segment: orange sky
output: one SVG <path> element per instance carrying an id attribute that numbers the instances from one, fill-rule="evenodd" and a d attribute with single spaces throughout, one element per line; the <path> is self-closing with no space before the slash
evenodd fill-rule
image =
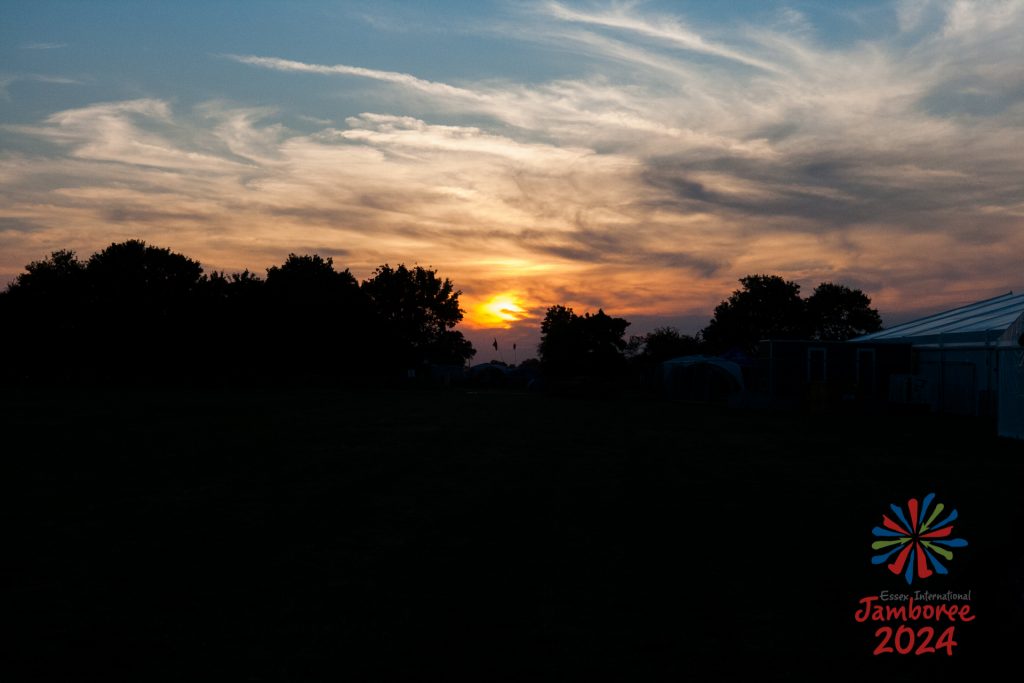
<path id="1" fill-rule="evenodd" d="M 0 278 L 9 281 L 28 262 L 65 247 L 87 255 L 113 241 L 136 238 L 183 252 L 212 269 L 261 271 L 293 252 L 327 255 L 362 279 L 381 263 L 433 266 L 463 289 L 464 329 L 487 360 L 494 336 L 531 346 L 545 307 L 558 303 L 635 318 L 634 334 L 661 321 L 695 332 L 745 273 L 777 273 L 801 283 L 807 293 L 823 280 L 864 288 L 888 321 L 1024 287 L 1019 261 L 1024 249 L 1024 174 L 1023 3 L 892 3 L 885 14 L 814 16 L 773 10 L 760 22 L 693 21 L 673 6 L 546 3 L 509 13 L 500 40 L 481 24 L 465 24 L 460 35 L 522 47 L 532 69 L 487 60 L 464 72 L 394 56 L 383 69 L 369 51 L 315 59 L 254 42 L 242 53 L 205 46 L 192 69 L 225 72 L 234 89 L 196 88 L 174 92 L 140 80 L 122 84 L 113 74 L 73 72 L 73 45 L 24 36 L 27 48 L 7 47 L 21 71 L 0 80 L 0 93 L 11 107 L 0 130 Z M 384 42 L 401 38 L 383 21 L 365 29 Z M 429 46 L 433 34 L 406 26 L 405 38 Z"/>

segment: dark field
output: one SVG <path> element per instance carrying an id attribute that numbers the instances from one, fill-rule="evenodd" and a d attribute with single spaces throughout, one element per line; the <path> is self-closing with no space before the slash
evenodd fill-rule
<path id="1" fill-rule="evenodd" d="M 452 391 L 282 392 L 7 393 L 2 403 L 6 480 L 13 485 L 11 576 L 16 659 L 32 665 L 30 680 L 316 680 L 803 680 L 902 680 L 913 670 L 922 680 L 971 679 L 995 663 L 1014 661 L 1024 629 L 1024 561 L 1022 557 L 1024 446 L 990 437 L 988 425 L 922 416 L 764 414 L 636 398 L 562 399 L 526 394 Z M 956 654 L 872 656 L 875 626 L 853 622 L 858 599 L 907 585 L 870 561 L 871 531 L 888 507 L 931 492 L 961 515 L 956 531 L 971 543 L 949 564 L 950 574 L 914 588 L 972 590 L 976 622 L 959 626 Z"/>

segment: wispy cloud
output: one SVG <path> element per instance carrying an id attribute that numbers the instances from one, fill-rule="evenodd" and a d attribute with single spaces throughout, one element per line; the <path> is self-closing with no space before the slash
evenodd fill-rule
<path id="1" fill-rule="evenodd" d="M 21 49 L 34 50 L 51 50 L 64 48 L 68 46 L 68 43 L 50 42 L 34 42 L 21 45 Z"/>
<path id="2" fill-rule="evenodd" d="M 676 17 L 645 17 L 637 15 L 631 7 L 616 7 L 602 12 L 590 12 L 574 9 L 559 2 L 549 2 L 542 6 L 552 18 L 563 21 L 626 31 L 662 42 L 670 46 L 700 54 L 718 57 L 760 69 L 775 71 L 778 67 L 734 48 L 708 40 Z"/>
<path id="3" fill-rule="evenodd" d="M 471 91 L 446 84 L 421 79 L 406 73 L 377 70 L 345 65 L 327 65 L 311 64 L 285 59 L 247 55 L 225 55 L 226 58 L 242 63 L 278 71 L 290 72 L 353 76 L 402 85 L 431 94 L 475 99 L 477 95 Z"/>
<path id="4" fill-rule="evenodd" d="M 61 85 L 79 85 L 83 83 L 75 79 L 59 76 L 55 76 L 40 74 L 19 74 L 0 77 L 0 98 L 9 99 L 10 95 L 8 91 L 9 86 L 18 82 L 34 82 Z"/>

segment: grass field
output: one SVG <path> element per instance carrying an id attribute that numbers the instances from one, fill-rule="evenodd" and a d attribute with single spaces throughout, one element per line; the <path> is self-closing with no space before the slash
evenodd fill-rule
<path id="1" fill-rule="evenodd" d="M 911 670 L 939 680 L 964 675 L 1013 654 L 1024 625 L 1022 549 L 1024 446 L 991 437 L 986 425 L 921 416 L 775 414 L 739 412 L 644 398 L 562 399 L 523 393 L 451 391 L 135 391 L 6 393 L 1 401 L 7 481 L 14 484 L 13 594 L 20 653 L 37 670 L 75 679 L 179 680 L 200 675 L 230 680 L 376 680 L 733 680 L 728 672 L 757 666 L 760 680 L 788 680 L 801 671 L 829 681 L 843 672 L 896 680 Z M 852 620 L 859 599 L 901 582 L 869 562 L 871 531 L 890 504 L 932 492 L 962 514 L 959 531 L 972 543 L 929 588 L 971 588 L 977 620 L 963 629 L 956 656 L 872 657 L 874 628 Z"/>

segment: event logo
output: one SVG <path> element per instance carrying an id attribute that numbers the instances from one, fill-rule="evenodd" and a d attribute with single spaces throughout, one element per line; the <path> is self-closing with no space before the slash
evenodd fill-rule
<path id="1" fill-rule="evenodd" d="M 950 657 L 957 651 L 962 628 L 975 620 L 971 590 L 947 590 L 936 592 L 916 588 L 897 591 L 888 589 L 878 590 L 861 598 L 854 614 L 855 622 L 876 626 L 873 655 L 922 655 L 942 653 Z M 909 500 L 905 508 L 892 504 L 890 508 L 895 518 L 883 513 L 881 526 L 873 527 L 872 533 L 877 539 L 870 545 L 874 551 L 882 551 L 870 558 L 873 565 L 886 565 L 889 571 L 911 584 L 915 578 L 926 579 L 936 574 L 945 575 L 949 573 L 945 563 L 953 559 L 952 548 L 966 547 L 966 540 L 953 537 L 953 523 L 959 515 L 955 509 L 945 514 L 945 506 L 940 503 L 932 507 L 935 497 L 933 492 L 919 502 L 915 497 Z"/>
<path id="2" fill-rule="evenodd" d="M 945 575 L 949 572 L 939 557 L 946 561 L 953 560 L 953 553 L 949 548 L 959 548 L 967 546 L 967 540 L 952 537 L 953 523 L 957 518 L 956 508 L 937 522 L 945 507 L 939 502 L 929 514 L 929 509 L 935 497 L 935 493 L 929 493 L 920 505 L 915 497 L 908 501 L 906 515 L 901 507 L 891 503 L 890 507 L 896 518 L 896 522 L 883 513 L 881 527 L 875 526 L 872 531 L 873 535 L 880 538 L 871 544 L 871 549 L 886 551 L 871 557 L 871 563 L 877 565 L 888 563 L 887 568 L 894 574 L 903 576 L 908 584 L 912 583 L 915 573 L 919 579 L 925 579 L 935 574 Z"/>

